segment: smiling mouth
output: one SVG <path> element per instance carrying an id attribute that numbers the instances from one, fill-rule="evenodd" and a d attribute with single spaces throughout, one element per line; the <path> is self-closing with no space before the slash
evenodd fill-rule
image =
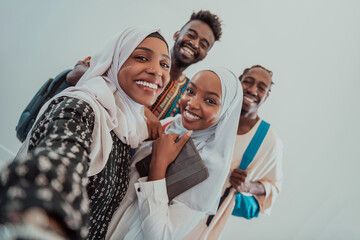
<path id="1" fill-rule="evenodd" d="M 193 51 L 189 48 L 185 46 L 181 48 L 185 51 L 183 52 L 185 52 L 192 56 L 196 55 L 195 54 L 194 51 Z"/>
<path id="2" fill-rule="evenodd" d="M 248 102 L 253 103 L 255 102 L 255 100 L 248 97 L 244 96 L 244 100 L 245 98 Z"/>
<path id="3" fill-rule="evenodd" d="M 192 120 L 196 120 L 200 119 L 200 117 L 196 115 L 189 112 L 190 111 L 185 110 L 184 112 L 184 116 L 187 118 L 191 119 Z"/>
<path id="4" fill-rule="evenodd" d="M 152 89 L 156 90 L 158 89 L 158 85 L 153 83 L 151 83 L 144 81 L 142 81 L 138 80 L 140 81 L 135 81 L 136 84 L 143 86 L 148 87 Z"/>

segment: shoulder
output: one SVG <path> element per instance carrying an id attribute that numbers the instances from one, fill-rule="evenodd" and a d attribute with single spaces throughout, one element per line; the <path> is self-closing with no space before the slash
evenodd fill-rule
<path id="1" fill-rule="evenodd" d="M 175 117 L 166 117 L 168 118 L 161 119 L 160 122 L 162 126 L 163 126 L 167 125 L 174 121 Z"/>
<path id="2" fill-rule="evenodd" d="M 271 151 L 281 153 L 283 150 L 283 143 L 281 139 L 271 125 L 265 137 L 262 145 Z"/>
<path id="3" fill-rule="evenodd" d="M 77 98 L 65 96 L 61 96 L 56 98 L 51 101 L 45 112 L 49 114 L 49 116 L 67 116 L 70 118 L 78 119 L 77 118 L 85 120 L 87 123 L 88 121 L 92 122 L 94 118 L 94 112 L 90 104 L 83 100 Z"/>

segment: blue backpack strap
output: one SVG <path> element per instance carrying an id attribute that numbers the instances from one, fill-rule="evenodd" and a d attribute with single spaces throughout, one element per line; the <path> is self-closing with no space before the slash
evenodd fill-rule
<path id="1" fill-rule="evenodd" d="M 254 158 L 267 133 L 269 129 L 270 125 L 270 124 L 262 120 L 255 134 L 243 155 L 239 169 L 244 170 L 248 169 L 247 168 Z"/>
<path id="2" fill-rule="evenodd" d="M 254 196 L 245 196 L 238 192 L 235 197 L 235 205 L 233 210 L 232 215 L 245 218 L 250 219 L 254 217 L 258 217 L 260 208 L 258 203 Z M 246 170 L 247 168 L 254 158 L 268 131 L 270 126 L 270 124 L 262 120 L 255 134 L 247 148 L 243 156 L 241 163 L 239 167 L 242 170 Z"/>

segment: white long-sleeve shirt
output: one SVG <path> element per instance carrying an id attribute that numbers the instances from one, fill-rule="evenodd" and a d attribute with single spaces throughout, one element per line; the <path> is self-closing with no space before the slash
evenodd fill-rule
<path id="1" fill-rule="evenodd" d="M 153 240 L 168 239 L 180 239 L 188 233 L 205 216 L 205 212 L 196 211 L 190 208 L 181 202 L 176 200 L 176 196 L 169 204 L 167 195 L 165 179 L 147 182 L 147 177 L 139 179 L 139 175 L 137 171 L 134 162 L 131 166 L 131 176 L 129 188 L 119 207 L 114 214 L 108 228 L 106 239 L 149 239 Z"/>

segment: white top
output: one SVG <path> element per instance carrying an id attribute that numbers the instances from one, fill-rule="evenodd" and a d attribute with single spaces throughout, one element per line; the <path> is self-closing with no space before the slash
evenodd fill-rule
<path id="1" fill-rule="evenodd" d="M 260 207 L 260 212 L 263 214 L 269 215 L 274 202 L 279 194 L 283 177 L 282 172 L 282 166 L 281 166 L 283 146 L 281 141 L 270 126 L 270 128 L 253 160 L 246 170 L 250 181 L 260 181 L 264 186 L 266 192 L 264 196 L 260 196 L 254 195 L 258 202 Z M 235 197 L 236 191 L 233 189 L 221 205 L 221 206 L 212 220 L 210 226 L 206 226 L 207 217 L 202 221 L 188 234 L 182 240 L 216 240 L 220 239 L 227 222 L 233 211 L 235 203 Z M 241 135 L 237 135 L 236 140 L 231 168 L 228 179 L 223 188 L 223 193 L 226 188 L 230 186 L 229 178 L 232 171 L 239 166 L 245 151 L 256 132 L 260 124 L 261 120 L 260 119 L 248 133 Z M 245 195 L 252 195 L 250 194 L 242 193 Z"/>
<path id="2" fill-rule="evenodd" d="M 270 214 L 273 203 L 280 192 L 283 178 L 282 169 L 283 145 L 281 140 L 276 134 L 271 126 L 270 127 L 260 147 L 253 160 L 248 167 L 247 170 L 249 180 L 254 182 L 259 181 L 264 185 L 265 191 L 265 195 L 254 195 L 260 206 L 260 212 L 266 215 Z M 261 118 L 252 129 L 248 133 L 241 135 L 237 135 L 236 140 L 231 168 L 232 169 L 238 168 L 244 153 L 246 149 L 256 132 L 261 122 Z"/>
<path id="3" fill-rule="evenodd" d="M 242 101 L 242 91 L 240 83 L 232 72 L 223 68 L 210 69 L 220 78 L 222 90 L 221 113 L 216 122 L 208 128 L 200 130 L 194 130 L 191 136 L 198 151 L 209 171 L 209 175 L 207 179 L 177 196 L 169 204 L 165 179 L 156 181 L 146 182 L 146 178 L 139 179 L 139 175 L 134 164 L 152 152 L 152 142 L 144 143 L 135 153 L 131 167 L 129 188 L 119 207 L 113 216 L 108 228 L 106 239 L 180 239 L 188 232 L 208 213 L 216 212 L 221 193 L 222 187 L 227 177 L 231 162 Z M 165 133 L 178 133 L 182 135 L 188 130 L 183 127 L 181 116 L 177 115 L 172 123 L 166 127 Z"/>
<path id="4" fill-rule="evenodd" d="M 123 239 L 149 239 L 153 240 L 164 239 L 180 239 L 188 232 L 204 217 L 205 213 L 191 209 L 184 204 L 174 199 L 168 206 L 168 199 L 165 179 L 155 181 L 147 182 L 147 177 L 139 178 L 134 162 L 131 166 L 131 173 L 130 186 L 118 209 L 114 214 L 107 231 L 106 239 L 112 239 L 116 240 Z"/>

